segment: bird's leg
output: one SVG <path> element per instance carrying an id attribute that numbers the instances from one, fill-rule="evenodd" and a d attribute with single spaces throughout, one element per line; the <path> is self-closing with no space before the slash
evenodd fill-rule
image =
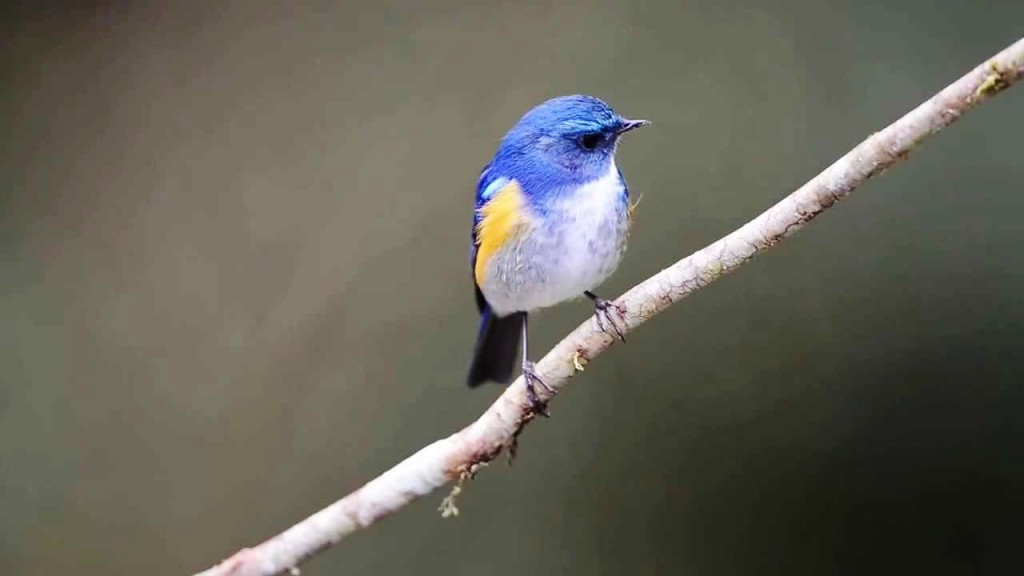
<path id="1" fill-rule="evenodd" d="M 595 311 L 595 318 L 598 328 L 603 332 L 608 333 L 606 322 L 612 329 L 620 341 L 625 342 L 624 334 L 622 330 L 619 326 L 612 312 L 613 309 L 621 321 L 625 321 L 625 313 L 622 307 L 611 301 L 600 298 L 590 291 L 584 291 L 584 295 L 594 303 Z"/>
<path id="2" fill-rule="evenodd" d="M 521 369 L 525 381 L 527 398 L 532 412 L 546 417 L 550 416 L 546 408 L 547 402 L 540 399 L 537 395 L 535 385 L 539 385 L 544 388 L 547 392 L 553 395 L 558 393 L 543 381 L 536 372 L 534 363 L 528 359 L 528 350 L 527 341 L 528 325 L 527 314 L 524 314 L 522 325 L 522 362 Z"/>

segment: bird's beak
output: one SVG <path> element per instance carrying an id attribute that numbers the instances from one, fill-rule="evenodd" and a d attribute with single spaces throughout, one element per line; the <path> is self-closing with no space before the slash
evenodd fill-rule
<path id="1" fill-rule="evenodd" d="M 649 125 L 651 122 L 647 120 L 640 119 L 636 120 L 623 119 L 620 123 L 617 132 L 620 135 L 629 131 Z"/>

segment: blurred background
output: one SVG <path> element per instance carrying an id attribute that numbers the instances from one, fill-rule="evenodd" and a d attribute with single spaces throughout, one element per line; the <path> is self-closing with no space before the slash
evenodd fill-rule
<path id="1" fill-rule="evenodd" d="M 4 7 L 0 235 L 0 562 L 6 574 L 188 574 L 262 540 L 357 487 L 412 452 L 472 421 L 502 389 L 467 390 L 463 382 L 477 323 L 466 256 L 476 174 L 507 129 L 530 107 L 554 95 L 580 92 L 600 95 L 624 115 L 650 118 L 655 125 L 628 138 L 618 160 L 635 194 L 643 196 L 626 261 L 601 293 L 611 297 L 753 217 L 855 145 L 1020 36 L 1024 3 L 930 1 L 685 2 L 413 3 L 354 0 L 346 2 L 213 3 L 98 2 Z M 1023 87 L 982 107 L 784 244 L 657 318 L 597 361 L 552 405 L 553 417 L 528 428 L 515 467 L 491 466 L 467 487 L 456 520 L 439 518 L 440 491 L 303 566 L 304 574 L 792 574 L 897 571 L 980 574 L 1017 564 L 1024 482 L 1024 377 Z M 538 354 L 591 314 L 583 301 L 546 312 L 532 324 Z"/>

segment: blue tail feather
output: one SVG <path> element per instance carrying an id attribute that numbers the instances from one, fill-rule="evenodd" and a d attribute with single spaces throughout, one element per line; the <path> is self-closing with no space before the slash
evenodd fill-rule
<path id="1" fill-rule="evenodd" d="M 520 312 L 503 317 L 496 317 L 489 307 L 484 307 L 481 313 L 481 320 L 475 349 L 467 381 L 470 387 L 476 387 L 489 381 L 504 383 L 510 382 L 515 369 L 517 352 L 524 314 Z"/>

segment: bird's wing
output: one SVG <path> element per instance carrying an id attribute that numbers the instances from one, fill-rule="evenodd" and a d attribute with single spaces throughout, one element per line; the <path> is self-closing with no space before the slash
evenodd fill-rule
<path id="1" fill-rule="evenodd" d="M 487 264 L 497 251 L 501 249 L 516 233 L 524 221 L 526 199 L 522 189 L 516 180 L 494 174 L 488 166 L 482 173 L 478 183 L 473 225 L 471 236 L 470 261 L 476 288 L 476 298 L 478 309 L 482 311 L 487 304 L 480 290 L 480 285 L 484 280 Z"/>

